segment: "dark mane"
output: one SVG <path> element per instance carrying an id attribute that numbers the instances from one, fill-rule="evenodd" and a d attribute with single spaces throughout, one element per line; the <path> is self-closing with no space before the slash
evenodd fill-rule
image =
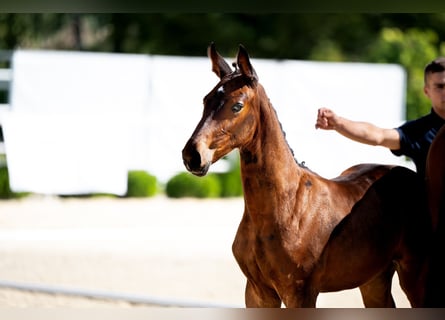
<path id="1" fill-rule="evenodd" d="M 289 144 L 286 137 L 286 133 L 283 128 L 282 124 L 279 120 L 276 109 L 275 109 L 269 99 L 269 104 L 271 108 L 274 112 L 278 121 L 279 125 L 285 139 L 285 141 L 295 161 L 299 166 L 303 168 L 307 168 L 304 161 L 300 162 L 296 158 L 293 150 Z"/>

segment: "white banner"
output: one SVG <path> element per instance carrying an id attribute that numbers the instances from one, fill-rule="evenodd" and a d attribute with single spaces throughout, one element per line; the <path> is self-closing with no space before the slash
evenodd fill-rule
<path id="1" fill-rule="evenodd" d="M 201 117 L 203 97 L 219 82 L 207 57 L 179 57 L 55 51 L 34 51 L 18 50 L 13 55 L 13 77 L 10 102 L 11 110 L 2 121 L 11 186 L 16 191 L 28 191 L 47 194 L 76 194 L 95 192 L 126 193 L 126 171 L 134 169 L 147 170 L 164 182 L 177 173 L 185 170 L 182 161 L 181 151 Z M 413 168 L 411 163 L 392 155 L 387 149 L 363 145 L 347 139 L 334 132 L 318 131 L 314 127 L 318 107 L 330 107 L 339 114 L 352 119 L 368 121 L 384 127 L 396 127 L 404 121 L 406 82 L 404 69 L 396 65 L 355 63 L 334 63 L 305 61 L 252 59 L 252 63 L 279 117 L 289 143 L 299 161 L 304 161 L 309 168 L 327 178 L 334 177 L 349 166 L 362 162 L 371 162 L 399 164 Z M 210 172 L 225 170 L 227 165 L 222 161 L 211 168 Z"/>

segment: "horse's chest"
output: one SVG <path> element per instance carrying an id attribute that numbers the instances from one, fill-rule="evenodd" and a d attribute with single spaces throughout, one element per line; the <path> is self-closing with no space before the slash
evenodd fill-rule
<path id="1" fill-rule="evenodd" d="M 282 243 L 286 242 L 282 234 L 277 233 L 273 228 L 267 232 L 257 232 L 252 226 L 247 223 L 241 224 L 233 245 L 233 253 L 241 269 L 248 279 L 261 282 L 268 282 L 270 286 L 275 286 L 279 283 L 293 282 L 297 279 L 303 278 L 307 273 L 307 266 L 312 264 L 310 256 L 304 254 L 305 247 L 292 246 L 287 247 Z"/>

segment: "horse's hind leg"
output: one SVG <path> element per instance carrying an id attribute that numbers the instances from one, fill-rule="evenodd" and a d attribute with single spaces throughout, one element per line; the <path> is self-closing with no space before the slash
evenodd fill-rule
<path id="1" fill-rule="evenodd" d="M 395 308 L 395 303 L 391 294 L 392 280 L 395 270 L 395 266 L 391 263 L 389 267 L 387 268 L 374 278 L 368 282 L 363 285 L 359 287 L 365 307 L 370 308 Z"/>
<path id="2" fill-rule="evenodd" d="M 415 273 L 409 272 L 398 271 L 401 289 L 403 290 L 410 303 L 412 307 L 424 307 L 425 285 L 425 276 L 418 272 Z"/>
<path id="3" fill-rule="evenodd" d="M 400 286 L 406 295 L 412 307 L 432 307 L 430 298 L 434 299 L 436 297 L 443 300 L 442 296 L 443 281 L 440 287 L 440 291 L 435 289 L 439 287 L 435 285 L 441 282 L 436 278 L 432 287 L 427 285 L 432 283 L 427 283 L 428 275 L 428 271 L 431 271 L 431 267 L 426 260 L 427 257 L 406 259 L 399 261 L 397 272 L 399 276 Z M 443 263 L 440 272 L 443 272 Z M 426 296 L 426 291 L 427 289 L 428 295 Z M 442 303 L 441 308 L 445 305 Z M 437 268 L 435 273 L 437 276 Z M 437 303 L 440 300 L 436 300 Z"/>

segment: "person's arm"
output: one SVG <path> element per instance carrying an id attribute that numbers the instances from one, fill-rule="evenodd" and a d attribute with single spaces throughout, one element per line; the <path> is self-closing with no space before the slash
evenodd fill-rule
<path id="1" fill-rule="evenodd" d="M 384 129 L 367 122 L 353 121 L 339 116 L 329 109 L 325 108 L 320 108 L 318 112 L 317 120 L 315 125 L 317 129 L 334 130 L 346 137 L 352 140 L 369 145 L 377 145 L 386 147 L 392 150 L 396 150 L 400 149 L 400 137 L 398 131 L 395 129 Z"/>

